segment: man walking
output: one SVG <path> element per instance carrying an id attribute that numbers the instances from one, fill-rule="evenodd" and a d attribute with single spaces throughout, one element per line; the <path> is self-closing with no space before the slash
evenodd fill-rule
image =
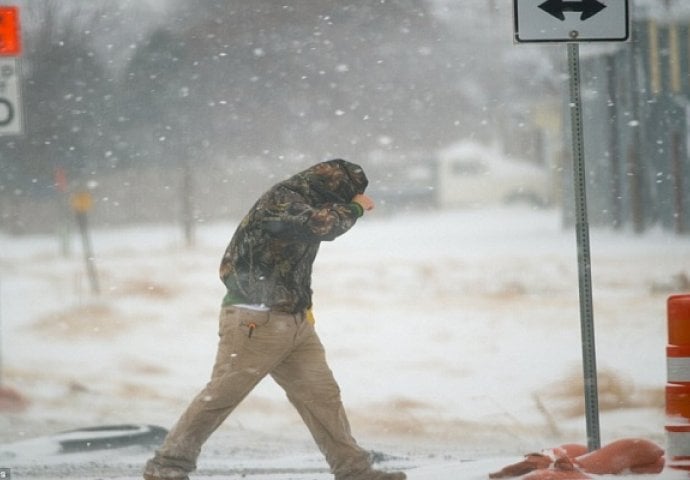
<path id="1" fill-rule="evenodd" d="M 341 400 L 339 388 L 327 364 L 324 350 L 313 326 L 311 279 L 312 265 L 321 241 L 330 241 L 349 230 L 364 213 L 374 208 L 374 201 L 364 194 L 368 181 L 362 167 L 339 159 L 319 163 L 279 183 L 262 195 L 240 223 L 223 257 L 219 274 L 227 289 L 220 317 L 218 352 L 210 381 L 189 406 L 145 468 L 145 480 L 187 480 L 189 472 L 194 470 L 203 444 L 233 410 L 266 375 L 270 375 L 286 392 L 290 401 L 298 411 L 330 466 L 336 480 L 405 480 L 405 473 L 374 470 L 367 452 L 360 447 L 352 436 Z"/>

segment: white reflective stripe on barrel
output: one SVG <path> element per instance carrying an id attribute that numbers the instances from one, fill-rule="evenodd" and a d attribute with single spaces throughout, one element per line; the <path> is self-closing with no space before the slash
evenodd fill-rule
<path id="1" fill-rule="evenodd" d="M 680 457 L 690 457 L 690 427 L 685 427 L 677 428 L 669 427 L 675 430 L 688 430 L 686 431 L 670 431 L 668 427 L 666 430 L 667 440 L 667 445 L 666 452 L 667 458 Z"/>
<path id="2" fill-rule="evenodd" d="M 667 357 L 667 382 L 690 382 L 690 357 Z"/>

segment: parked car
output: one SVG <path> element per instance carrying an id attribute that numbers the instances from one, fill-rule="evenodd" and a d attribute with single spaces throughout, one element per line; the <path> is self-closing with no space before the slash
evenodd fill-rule
<path id="1" fill-rule="evenodd" d="M 437 201 L 440 207 L 478 207 L 488 205 L 516 203 L 521 202 L 539 206 L 549 205 L 551 198 L 551 188 L 547 169 L 519 160 L 508 157 L 496 148 L 488 147 L 472 141 L 464 141 L 452 145 L 440 151 L 438 155 L 438 174 Z"/>

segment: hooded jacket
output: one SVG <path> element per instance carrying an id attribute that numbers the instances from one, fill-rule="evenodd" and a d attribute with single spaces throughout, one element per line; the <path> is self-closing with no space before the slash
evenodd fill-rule
<path id="1" fill-rule="evenodd" d="M 224 305 L 241 303 L 261 304 L 283 312 L 296 313 L 311 307 L 312 301 L 311 278 L 312 266 L 321 241 L 330 241 L 349 230 L 363 213 L 362 206 L 352 202 L 352 198 L 366 189 L 368 181 L 362 167 L 341 159 L 337 159 L 319 163 L 277 184 L 262 195 L 240 223 L 225 252 L 220 265 L 220 276 L 227 289 Z"/>

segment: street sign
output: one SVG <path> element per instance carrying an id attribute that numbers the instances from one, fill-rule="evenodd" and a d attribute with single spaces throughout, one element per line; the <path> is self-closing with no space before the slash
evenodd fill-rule
<path id="1" fill-rule="evenodd" d="M 572 131 L 574 200 L 576 213 L 576 235 L 578 259 L 581 335 L 587 443 L 590 451 L 600 448 L 599 414 L 595 338 L 592 298 L 591 262 L 586 194 L 587 175 L 585 166 L 583 120 L 580 86 L 579 43 L 599 41 L 626 41 L 629 37 L 629 15 L 628 0 L 514 0 L 514 17 L 515 39 L 516 43 L 549 42 L 567 43 L 568 66 L 568 79 L 570 98 L 569 105 Z"/>
<path id="2" fill-rule="evenodd" d="M 514 0 L 514 17 L 515 41 L 519 43 L 544 42 L 583 42 L 606 41 L 627 41 L 629 37 L 629 11 L 628 0 Z"/>
<path id="3" fill-rule="evenodd" d="M 19 21 L 19 11 L 17 7 L 13 6 L 0 6 L 0 55 L 7 56 L 18 56 L 21 52 L 21 47 Z"/>
<path id="4" fill-rule="evenodd" d="M 12 57 L 0 57 L 0 135 L 21 135 L 23 132 L 23 124 L 21 102 L 20 98 L 19 63 L 17 59 Z"/>

